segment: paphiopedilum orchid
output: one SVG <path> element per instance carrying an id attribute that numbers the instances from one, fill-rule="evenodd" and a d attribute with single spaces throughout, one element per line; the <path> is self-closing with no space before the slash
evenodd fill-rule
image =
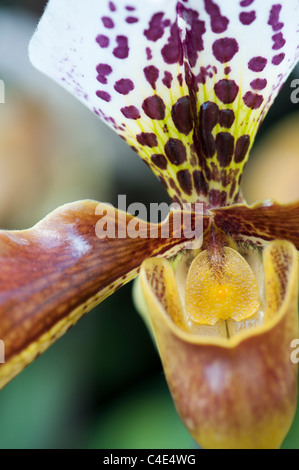
<path id="1" fill-rule="evenodd" d="M 171 392 L 179 414 L 193 437 L 203 446 L 209 448 L 278 448 L 292 423 L 297 401 L 297 366 L 290 360 L 292 340 L 298 336 L 297 313 L 299 226 L 299 202 L 282 206 L 270 200 L 247 206 L 240 189 L 242 173 L 258 127 L 299 56 L 299 0 L 293 0 L 231 0 L 220 4 L 219 0 L 121 0 L 113 1 L 51 0 L 30 45 L 30 56 L 34 65 L 63 85 L 109 125 L 144 159 L 166 188 L 172 199 L 184 210 L 184 203 L 191 203 L 191 221 L 203 220 L 203 247 L 185 250 L 188 235 L 177 238 L 173 212 L 160 224 L 155 238 L 150 238 L 151 224 L 139 220 L 139 238 L 113 236 L 97 237 L 96 226 L 104 213 L 106 224 L 125 234 L 134 216 L 94 201 L 83 201 L 62 206 L 28 231 L 0 232 L 0 337 L 5 343 L 6 363 L 0 366 L 0 386 L 4 385 L 48 347 L 84 314 L 118 288 L 139 275 L 139 292 L 145 303 Z M 170 226 L 169 237 L 163 237 L 163 228 L 166 223 Z M 195 203 L 203 203 L 202 212 L 196 212 Z"/>

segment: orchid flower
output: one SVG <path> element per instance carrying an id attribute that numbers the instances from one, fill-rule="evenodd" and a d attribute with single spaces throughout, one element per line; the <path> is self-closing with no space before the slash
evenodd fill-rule
<path id="1" fill-rule="evenodd" d="M 192 224 L 201 216 L 203 223 L 202 248 L 186 249 L 187 236 L 175 237 L 174 211 L 158 227 L 157 237 L 149 238 L 151 224 L 95 201 L 84 201 L 68 204 L 56 210 L 29 230 L 0 232 L 0 337 L 5 343 L 6 363 L 0 366 L 0 387 L 4 385 L 37 357 L 86 313 L 121 286 L 139 276 L 138 292 L 151 325 L 170 390 L 180 417 L 197 442 L 205 448 L 279 448 L 292 422 L 297 402 L 297 366 L 291 360 L 291 341 L 298 336 L 297 311 L 299 228 L 299 202 L 283 205 L 270 200 L 247 206 L 240 188 L 243 171 L 258 128 L 299 56 L 299 0 L 231 0 L 223 3 L 218 0 L 100 0 L 50 0 L 30 45 L 30 57 L 35 66 L 65 87 L 117 132 L 146 162 L 184 213 L 184 203 L 190 203 Z M 125 234 L 129 224 L 138 222 L 140 237 L 96 237 L 96 226 L 104 215 L 106 224 Z M 163 227 L 167 222 L 171 229 L 168 237 L 163 237 Z M 195 202 L 204 204 L 201 213 L 195 209 Z"/>

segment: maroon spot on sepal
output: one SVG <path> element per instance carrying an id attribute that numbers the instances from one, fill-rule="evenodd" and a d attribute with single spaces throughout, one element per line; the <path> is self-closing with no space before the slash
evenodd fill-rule
<path id="1" fill-rule="evenodd" d="M 278 65 L 283 61 L 285 57 L 285 53 L 281 53 L 277 55 L 272 58 L 272 64 L 277 66 Z"/>
<path id="2" fill-rule="evenodd" d="M 190 172 L 187 170 L 182 170 L 177 173 L 177 179 L 181 188 L 186 194 L 191 195 L 192 193 L 192 180 Z"/>
<path id="3" fill-rule="evenodd" d="M 109 17 L 102 17 L 102 22 L 105 28 L 109 29 L 113 29 L 114 28 L 114 24 L 113 20 Z"/>
<path id="4" fill-rule="evenodd" d="M 179 132 L 185 135 L 189 134 L 193 128 L 193 124 L 191 108 L 190 97 L 186 96 L 179 99 L 172 108 L 171 115 L 172 115 L 172 119 L 176 127 Z"/>
<path id="5" fill-rule="evenodd" d="M 116 39 L 116 41 L 118 45 L 113 51 L 113 55 L 117 58 L 121 59 L 125 59 L 129 56 L 129 52 L 128 39 L 126 36 L 117 36 Z"/>
<path id="6" fill-rule="evenodd" d="M 213 102 L 207 101 L 201 105 L 199 116 L 200 124 L 201 128 L 204 132 L 205 133 L 210 133 L 218 122 L 219 118 L 219 108 L 217 104 Z"/>
<path id="7" fill-rule="evenodd" d="M 168 164 L 168 163 L 164 155 L 162 154 L 153 154 L 151 157 L 151 159 L 155 166 L 156 166 L 162 170 L 164 170 L 167 168 Z"/>
<path id="8" fill-rule="evenodd" d="M 165 105 L 163 100 L 157 95 L 153 95 L 153 96 L 146 98 L 143 102 L 142 107 L 144 111 L 147 116 L 154 120 L 163 120 L 165 117 Z"/>
<path id="9" fill-rule="evenodd" d="M 239 50 L 239 46 L 235 38 L 229 38 L 225 37 L 227 38 L 222 38 L 217 40 L 214 42 L 212 47 L 213 53 L 216 59 L 221 63 L 226 63 L 230 61 L 238 51 Z"/>
<path id="10" fill-rule="evenodd" d="M 252 11 L 248 12 L 244 12 L 240 13 L 239 17 L 240 21 L 243 25 L 249 25 L 253 23 L 255 21 L 256 17 L 256 13 L 255 11 Z"/>
<path id="11" fill-rule="evenodd" d="M 186 149 L 182 142 L 178 139 L 170 138 L 172 139 L 169 139 L 165 146 L 165 152 L 168 159 L 171 163 L 177 166 L 183 163 L 187 160 L 187 154 Z"/>
<path id="12" fill-rule="evenodd" d="M 211 28 L 214 33 L 222 33 L 227 30 L 228 25 L 229 21 L 227 17 L 221 15 L 221 12 L 219 6 L 211 0 L 204 0 L 205 6 L 205 8 L 211 19 Z"/>
<path id="13" fill-rule="evenodd" d="M 163 20 L 164 13 L 163 12 L 159 12 L 159 13 L 154 14 L 150 21 L 148 29 L 144 31 L 144 34 L 149 41 L 151 41 L 155 42 L 159 39 L 164 35 L 165 27 Z"/>
<path id="14" fill-rule="evenodd" d="M 209 192 L 209 198 L 210 206 L 213 207 L 218 207 L 225 206 L 227 201 L 227 193 L 224 191 L 217 190 L 215 189 L 211 189 Z"/>
<path id="15" fill-rule="evenodd" d="M 109 3 L 109 8 L 111 12 L 115 12 L 116 11 L 116 7 L 114 3 L 111 1 Z"/>
<path id="16" fill-rule="evenodd" d="M 235 140 L 233 136 L 229 133 L 225 132 L 221 132 L 217 134 L 216 139 L 217 159 L 221 167 L 226 167 L 230 165 L 234 152 L 234 146 Z"/>
<path id="17" fill-rule="evenodd" d="M 177 63 L 181 65 L 183 64 L 183 49 L 181 40 L 180 36 L 180 32 L 177 23 L 174 23 L 170 30 L 170 35 L 167 44 L 162 48 L 161 53 L 164 61 L 168 64 L 173 64 Z"/>
<path id="18" fill-rule="evenodd" d="M 272 47 L 273 50 L 278 50 L 282 48 L 286 43 L 286 41 L 284 38 L 282 33 L 280 32 L 278 33 L 273 35 L 272 38 L 272 39 L 274 43 Z"/>
<path id="19" fill-rule="evenodd" d="M 250 144 L 250 136 L 248 135 L 243 135 L 237 140 L 236 145 L 235 151 L 234 160 L 237 163 L 241 163 L 245 158 L 249 148 Z"/>
<path id="20" fill-rule="evenodd" d="M 248 62 L 248 69 L 254 72 L 259 72 L 263 71 L 267 64 L 267 59 L 263 57 L 260 56 L 254 57 Z"/>
<path id="21" fill-rule="evenodd" d="M 111 97 L 110 94 L 104 91 L 100 90 L 98 90 L 97 92 L 96 90 L 96 95 L 101 99 L 104 101 L 109 102 L 111 101 Z"/>
<path id="22" fill-rule="evenodd" d="M 215 140 L 212 134 L 212 130 L 218 122 L 219 116 L 219 109 L 216 103 L 212 102 L 207 102 L 201 105 L 199 116 L 199 130 L 201 145 L 202 149 L 204 153 L 208 158 L 212 157 L 215 153 L 216 149 Z"/>
<path id="23" fill-rule="evenodd" d="M 155 134 L 153 133 L 142 133 L 137 135 L 137 141 L 142 145 L 152 148 L 157 146 L 158 144 L 157 138 Z"/>
<path id="24" fill-rule="evenodd" d="M 156 83 L 159 77 L 159 72 L 158 68 L 152 65 L 149 66 L 144 68 L 144 74 L 146 79 L 151 86 L 155 91 L 156 88 Z"/>
<path id="25" fill-rule="evenodd" d="M 96 68 L 97 74 L 98 72 L 97 79 L 98 81 L 103 84 L 107 84 L 107 76 L 108 76 L 112 73 L 112 69 L 110 65 L 106 64 L 98 64 Z"/>
<path id="26" fill-rule="evenodd" d="M 202 172 L 198 170 L 195 170 L 193 173 L 193 178 L 194 186 L 198 195 L 201 195 L 206 196 L 208 193 L 208 184 Z"/>
<path id="27" fill-rule="evenodd" d="M 251 108 L 252 109 L 258 109 L 261 105 L 264 99 L 265 98 L 261 95 L 255 94 L 250 91 L 243 96 L 243 100 L 247 107 Z"/>
<path id="28" fill-rule="evenodd" d="M 267 85 L 267 79 L 262 79 L 258 78 L 254 80 L 250 83 L 251 88 L 255 90 L 263 90 Z"/>
<path id="29" fill-rule="evenodd" d="M 128 95 L 133 89 L 134 91 L 134 86 L 133 82 L 129 79 L 121 79 L 115 83 L 114 88 L 118 93 L 124 95 Z"/>
<path id="30" fill-rule="evenodd" d="M 152 52 L 150 48 L 148 46 L 146 49 L 146 54 L 147 60 L 151 60 L 152 58 Z"/>
<path id="31" fill-rule="evenodd" d="M 173 78 L 172 74 L 170 72 L 166 71 L 165 70 L 164 76 L 162 80 L 162 82 L 166 87 L 170 89 L 171 87 L 172 82 Z"/>
<path id="32" fill-rule="evenodd" d="M 240 6 L 242 7 L 246 7 L 251 5 L 254 1 L 255 0 L 243 0 L 240 2 Z"/>
<path id="33" fill-rule="evenodd" d="M 215 84 L 214 89 L 215 93 L 219 100 L 223 102 L 225 104 L 229 104 L 233 103 L 236 98 L 239 91 L 239 88 L 237 84 L 232 80 L 223 79 L 221 80 Z"/>
<path id="34" fill-rule="evenodd" d="M 139 20 L 139 19 L 135 17 L 130 16 L 126 18 L 126 22 L 129 24 L 134 24 L 138 22 Z"/>
<path id="35" fill-rule="evenodd" d="M 229 109 L 224 109 L 220 111 L 219 116 L 219 124 L 222 126 L 220 127 L 231 128 L 235 120 L 235 115 L 233 110 Z"/>
<path id="36" fill-rule="evenodd" d="M 270 25 L 275 32 L 281 30 L 284 25 L 284 23 L 280 22 L 279 19 L 280 12 L 282 8 L 282 5 L 280 4 L 276 4 L 272 6 L 269 17 L 268 24 L 269 25 Z"/>
<path id="37" fill-rule="evenodd" d="M 140 118 L 141 117 L 140 114 L 139 109 L 134 106 L 126 106 L 128 107 L 121 108 L 121 111 L 124 116 L 128 119 L 136 120 Z"/>
<path id="38" fill-rule="evenodd" d="M 107 36 L 103 35 L 98 35 L 96 38 L 96 42 L 98 43 L 101 48 L 107 48 L 109 46 L 110 42 L 109 38 Z"/>

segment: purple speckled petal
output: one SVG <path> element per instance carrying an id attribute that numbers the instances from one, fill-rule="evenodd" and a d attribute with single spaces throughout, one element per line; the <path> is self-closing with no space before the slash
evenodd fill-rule
<path id="1" fill-rule="evenodd" d="M 223 205 L 239 201 L 242 172 L 259 125 L 299 56 L 299 0 L 232 0 L 225 2 L 218 0 L 118 0 L 113 2 L 105 0 L 51 0 L 30 45 L 30 57 L 35 66 L 58 81 L 119 133 L 141 156 L 150 166 L 165 186 L 174 200 L 191 202 L 204 201 L 210 206 Z"/>

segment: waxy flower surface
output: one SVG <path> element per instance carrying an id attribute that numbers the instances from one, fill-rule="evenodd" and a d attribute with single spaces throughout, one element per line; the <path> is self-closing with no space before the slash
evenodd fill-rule
<path id="1" fill-rule="evenodd" d="M 138 290 L 150 319 L 168 383 L 179 414 L 193 437 L 205 448 L 278 448 L 292 423 L 297 401 L 297 366 L 290 361 L 290 343 L 298 335 L 297 312 L 299 228 L 299 203 L 283 205 L 268 200 L 248 207 L 240 189 L 243 171 L 258 128 L 281 87 L 299 58 L 299 1 L 217 0 L 146 0 L 142 1 L 51 0 L 30 45 L 30 57 L 35 66 L 65 87 L 117 132 L 147 163 L 163 184 L 182 215 L 188 213 L 192 224 L 179 238 L 175 210 L 157 228 L 157 237 L 151 238 L 152 225 L 138 219 L 139 238 L 111 236 L 137 222 L 133 216 L 94 201 L 83 201 L 61 207 L 31 229 L 19 232 L 0 231 L 0 336 L 5 341 L 7 362 L 0 367 L 0 385 L 4 385 L 60 336 L 86 312 L 140 272 Z M 203 223 L 202 246 L 185 249 L 198 217 Z M 106 225 L 113 228 L 106 238 L 98 237 L 96 228 L 103 215 Z M 170 228 L 168 236 L 163 236 L 165 224 Z M 199 212 L 195 203 L 203 203 Z M 187 212 L 184 203 L 191 203 Z"/>

